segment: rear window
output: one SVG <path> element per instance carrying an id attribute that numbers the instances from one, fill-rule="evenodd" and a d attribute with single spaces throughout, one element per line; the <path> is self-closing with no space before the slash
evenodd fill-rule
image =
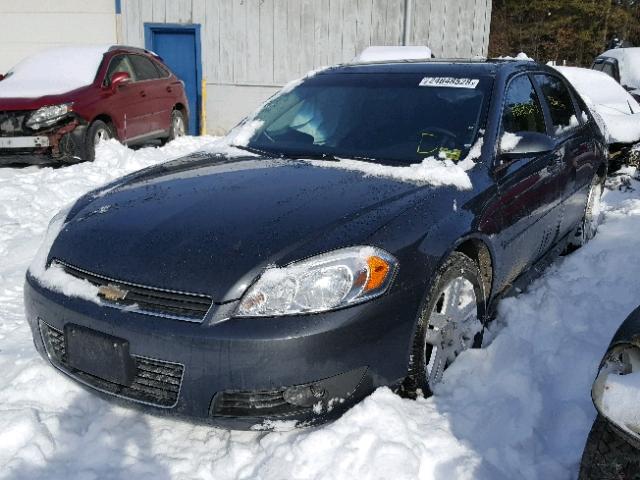
<path id="1" fill-rule="evenodd" d="M 130 55 L 129 57 L 133 64 L 136 74 L 137 80 L 147 80 L 159 78 L 159 74 L 152 61 L 144 56 L 138 55 Z"/>
<path id="2" fill-rule="evenodd" d="M 572 96 L 563 81 L 557 77 L 543 74 L 535 75 L 536 81 L 540 87 L 547 103 L 549 107 L 554 134 L 559 135 L 571 130 L 580 125 Z"/>
<path id="3" fill-rule="evenodd" d="M 478 135 L 492 82 L 490 77 L 461 78 L 442 75 L 410 74 L 355 73 L 351 74 L 321 74 L 311 78 L 290 91 L 278 95 L 261 110 L 255 118 L 259 127 L 251 138 L 249 146 L 272 154 L 286 156 L 325 155 L 365 158 L 372 160 L 388 160 L 400 163 L 415 163 L 429 157 L 433 157 L 457 161 L 464 158 Z"/>

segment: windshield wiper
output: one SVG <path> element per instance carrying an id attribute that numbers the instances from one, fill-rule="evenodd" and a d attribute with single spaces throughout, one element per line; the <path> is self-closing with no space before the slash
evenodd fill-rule
<path id="1" fill-rule="evenodd" d="M 319 160 L 332 161 L 338 162 L 341 159 L 331 154 L 323 153 L 306 153 L 287 153 L 282 155 L 284 158 L 297 159 Z"/>
<path id="2" fill-rule="evenodd" d="M 272 158 L 295 159 L 323 160 L 332 161 L 338 161 L 341 159 L 331 154 L 323 153 L 310 153 L 306 152 L 302 153 L 297 153 L 277 152 L 264 150 L 253 147 L 236 145 L 230 145 L 236 148 L 256 154 Z"/>
<path id="3" fill-rule="evenodd" d="M 254 147 L 244 146 L 231 144 L 230 146 L 238 149 L 242 150 L 259 155 L 264 156 L 271 158 L 277 158 L 281 156 L 281 155 L 275 152 L 271 152 L 264 150 L 258 149 Z"/>

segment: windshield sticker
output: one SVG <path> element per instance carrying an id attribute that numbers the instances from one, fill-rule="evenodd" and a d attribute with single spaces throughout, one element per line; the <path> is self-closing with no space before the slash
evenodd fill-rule
<path id="1" fill-rule="evenodd" d="M 448 77 L 425 77 L 420 81 L 419 86 L 424 87 L 436 87 L 455 88 L 476 89 L 479 83 L 479 79 Z"/>
<path id="2" fill-rule="evenodd" d="M 431 155 L 435 153 L 439 149 L 435 143 L 435 134 L 427 132 L 423 132 L 421 135 L 420 141 L 417 149 L 417 153 L 421 155 Z"/>

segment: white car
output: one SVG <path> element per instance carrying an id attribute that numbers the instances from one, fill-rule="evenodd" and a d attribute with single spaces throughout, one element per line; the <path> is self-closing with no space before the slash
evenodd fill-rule
<path id="1" fill-rule="evenodd" d="M 593 114 L 610 146 L 610 168 L 615 169 L 623 163 L 634 162 L 639 153 L 634 147 L 640 140 L 640 106 L 633 96 L 611 77 L 601 71 L 575 67 L 555 67 L 574 87 L 583 99 Z"/>
<path id="2" fill-rule="evenodd" d="M 640 47 L 632 48 L 619 48 L 608 50 L 597 57 L 594 61 L 591 68 L 595 70 L 600 71 L 612 77 L 619 83 L 637 99 L 640 99 Z"/>

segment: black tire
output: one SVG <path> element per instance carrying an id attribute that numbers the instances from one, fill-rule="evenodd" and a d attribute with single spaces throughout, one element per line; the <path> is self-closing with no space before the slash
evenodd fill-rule
<path id="1" fill-rule="evenodd" d="M 188 131 L 188 121 L 184 114 L 181 110 L 174 109 L 171 114 L 169 136 L 161 141 L 163 145 L 179 137 L 186 135 Z M 182 128 L 178 127 L 182 124 Z"/>
<path id="2" fill-rule="evenodd" d="M 93 161 L 95 158 L 95 148 L 99 139 L 105 140 L 107 139 L 116 138 L 113 127 L 101 120 L 96 120 L 88 127 L 85 137 L 85 143 L 86 161 Z"/>
<path id="3" fill-rule="evenodd" d="M 425 396 L 431 395 L 433 386 L 429 384 L 427 376 L 427 363 L 432 351 L 429 346 L 425 346 L 427 331 L 429 327 L 429 317 L 443 297 L 445 287 L 457 278 L 461 277 L 472 283 L 476 299 L 477 317 L 481 323 L 481 330 L 473 337 L 471 348 L 481 348 L 486 310 L 486 294 L 478 265 L 469 257 L 459 252 L 454 252 L 442 265 L 438 270 L 418 316 L 407 376 L 400 389 L 401 394 L 410 398 L 416 398 L 420 389 Z M 448 363 L 444 368 L 448 368 Z"/>
<path id="4" fill-rule="evenodd" d="M 629 443 L 610 425 L 606 419 L 599 415 L 596 419 L 589 434 L 583 454 L 578 480 L 640 480 L 640 451 Z"/>
<path id="5" fill-rule="evenodd" d="M 592 179 L 583 217 L 575 233 L 573 238 L 570 242 L 569 251 L 574 250 L 583 246 L 596 236 L 599 223 L 600 209 L 600 201 L 604 188 L 604 179 L 597 175 Z M 598 190 L 593 194 L 598 197 L 594 199 L 598 205 L 596 213 L 592 210 L 596 207 L 591 200 L 591 191 L 594 189 Z M 594 219 L 595 225 L 590 223 L 593 216 L 599 217 Z"/>

